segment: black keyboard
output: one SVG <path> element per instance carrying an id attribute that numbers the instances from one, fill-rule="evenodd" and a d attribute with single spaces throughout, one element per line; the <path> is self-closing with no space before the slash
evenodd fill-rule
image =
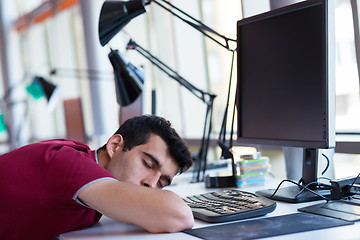
<path id="1" fill-rule="evenodd" d="M 184 200 L 192 210 L 194 217 L 207 222 L 223 222 L 243 219 L 265 215 L 275 210 L 276 206 L 276 202 L 261 196 L 240 190 L 234 190 L 223 190 L 194 195 L 183 198 Z"/>

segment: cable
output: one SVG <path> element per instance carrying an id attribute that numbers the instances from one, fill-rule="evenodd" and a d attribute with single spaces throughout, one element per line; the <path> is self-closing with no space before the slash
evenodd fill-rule
<path id="1" fill-rule="evenodd" d="M 322 156 L 325 157 L 326 161 L 327 159 L 327 165 L 321 174 L 323 175 L 328 169 L 330 164 L 330 160 L 329 159 L 326 155 L 322 153 Z"/>
<path id="2" fill-rule="evenodd" d="M 296 199 L 304 190 L 308 190 L 308 186 L 309 187 L 313 185 L 318 186 L 320 190 L 321 185 L 322 186 L 325 186 L 329 188 L 327 189 L 331 189 L 331 186 L 329 185 L 323 184 L 319 182 L 315 181 L 317 182 L 313 182 L 306 184 L 308 185 L 303 186 L 303 190 L 302 188 L 295 196 Z"/>
<path id="3" fill-rule="evenodd" d="M 357 179 L 359 178 L 360 174 L 360 173 L 359 173 L 352 183 L 349 188 L 349 192 L 350 190 L 354 185 Z"/>
<path id="4" fill-rule="evenodd" d="M 268 198 L 272 199 L 280 188 L 281 185 L 285 182 L 289 182 L 294 184 L 302 188 L 303 189 L 305 189 L 316 195 L 325 200 L 328 202 L 332 199 L 330 199 L 325 197 L 308 188 L 307 186 L 304 186 L 300 184 L 295 182 L 295 181 L 287 179 L 283 180 L 282 180 L 275 190 L 274 193 Z M 298 195 L 297 193 L 296 198 Z"/>
<path id="5" fill-rule="evenodd" d="M 333 180 L 327 177 L 320 177 L 316 179 L 318 180 L 322 179 L 330 181 Z"/>

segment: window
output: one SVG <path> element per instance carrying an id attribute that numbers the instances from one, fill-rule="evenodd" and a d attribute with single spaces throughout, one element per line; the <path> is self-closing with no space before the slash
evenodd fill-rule
<path id="1" fill-rule="evenodd" d="M 77 74 L 77 69 L 86 69 L 86 63 L 82 19 L 78 1 L 44 1 L 37 0 L 27 1 L 19 0 L 6 6 L 15 9 L 17 13 L 14 20 L 15 24 L 13 29 L 19 40 L 19 43 L 12 43 L 13 47 L 18 47 L 20 61 L 17 64 L 17 70 L 24 73 L 23 79 L 16 82 L 22 82 L 21 86 L 17 86 L 16 90 L 20 92 L 25 100 L 24 108 L 16 113 L 16 118 L 21 122 L 18 128 L 16 138 L 25 139 L 19 143 L 21 145 L 32 141 L 36 141 L 53 138 L 66 137 L 63 104 L 64 99 L 76 97 L 80 96 L 83 100 L 83 106 L 88 134 L 91 135 L 93 131 L 91 117 L 91 102 L 89 99 L 89 80 L 86 73 L 81 78 Z M 26 93 L 25 87 L 31 83 L 34 76 L 40 76 L 53 83 L 59 87 L 61 93 L 54 111 L 49 111 L 48 108 L 46 98 L 41 98 L 36 100 Z M 58 74 L 53 76 L 50 72 L 55 67 Z M 56 14 L 53 11 L 55 4 L 58 4 Z M 69 5 L 64 8 L 63 2 Z M 70 73 L 65 71 L 70 69 Z M 20 96 L 16 94 L 16 99 Z M 108 78 L 105 80 L 112 80 Z"/>
<path id="2" fill-rule="evenodd" d="M 46 98 L 36 100 L 29 96 L 27 108 L 28 106 L 27 115 L 24 124 L 27 125 L 28 134 L 33 138 L 39 140 L 66 136 L 64 122 L 62 99 L 70 98 L 80 95 L 81 91 L 79 79 L 73 76 L 58 77 L 50 74 L 51 68 L 61 68 L 76 69 L 79 65 L 77 61 L 80 53 L 85 50 L 80 48 L 76 44 L 75 32 L 76 32 L 73 15 L 79 12 L 78 6 L 66 11 L 59 12 L 55 16 L 37 24 L 32 25 L 25 30 L 19 32 L 21 40 L 21 54 L 23 63 L 24 71 L 27 75 L 26 84 L 30 84 L 33 76 L 41 76 L 59 87 L 61 96 L 54 111 L 50 112 L 48 109 Z"/>
<path id="3" fill-rule="evenodd" d="M 223 118 L 226 102 L 230 73 L 231 53 L 153 3 L 145 8 L 148 12 L 134 19 L 104 49 L 105 53 L 109 46 L 124 54 L 125 58 L 137 66 L 143 66 L 146 74 L 144 97 L 144 113 L 151 113 L 151 93 L 153 89 L 156 93 L 156 113 L 169 119 L 183 137 L 199 139 L 202 135 L 206 105 L 154 66 L 146 59 L 133 51 L 124 50 L 130 37 L 168 65 L 186 79 L 200 89 L 217 95 L 214 102 L 213 117 L 213 138 L 217 138 Z M 31 75 L 38 74 L 44 75 L 64 89 L 63 93 L 65 98 L 80 95 L 85 99 L 85 103 L 90 102 L 89 81 L 83 78 L 59 76 L 48 76 L 52 67 L 86 69 L 86 62 L 81 10 L 78 1 L 73 1 L 75 5 L 53 16 L 18 33 L 20 41 L 21 63 L 25 72 Z M 359 91 L 359 76 L 355 41 L 359 38 L 358 30 L 354 32 L 354 23 L 359 21 L 357 11 L 358 1 L 335 0 L 336 34 L 336 97 L 337 107 L 336 126 L 338 131 L 347 132 L 360 132 L 359 116 L 360 112 Z M 174 0 L 173 4 L 218 32 L 230 38 L 236 39 L 236 22 L 242 18 L 242 12 L 245 17 L 269 10 L 271 1 L 265 0 L 258 0 L 255 5 L 253 0 L 228 0 L 225 5 L 222 0 Z M 61 106 L 52 113 L 47 113 L 45 101 L 29 101 L 26 123 L 28 135 L 40 139 L 64 135 L 63 110 Z M 17 17 L 54 1 L 29 0 L 18 0 L 13 3 L 17 11 Z M 84 106 L 87 122 L 88 132 L 92 132 L 91 113 L 91 106 Z M 236 62 L 233 74 L 233 83 L 236 84 Z M 117 109 L 118 105 L 115 100 L 111 109 Z M 105 65 L 110 66 L 108 61 Z"/>
<path id="4" fill-rule="evenodd" d="M 335 22 L 336 56 L 336 117 L 336 128 L 338 132 L 355 132 L 360 133 L 360 124 L 358 120 L 360 116 L 359 87 L 359 76 L 356 50 L 355 46 L 354 21 L 358 21 L 358 16 L 354 15 L 357 10 L 357 1 L 349 1 L 335 0 Z M 358 38 L 359 31 L 357 28 L 356 33 Z"/>

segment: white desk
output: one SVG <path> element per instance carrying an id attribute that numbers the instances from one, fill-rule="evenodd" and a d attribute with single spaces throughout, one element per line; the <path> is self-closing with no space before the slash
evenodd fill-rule
<path id="1" fill-rule="evenodd" d="M 66 233 L 59 236 L 59 240 L 104 240 L 127 239 L 154 239 L 158 240 L 167 239 L 181 240 L 194 239 L 200 239 L 193 236 L 180 232 L 181 233 L 163 234 L 151 234 L 136 226 L 118 222 L 103 216 L 100 222 L 89 228 L 83 230 Z M 311 239 L 342 240 L 360 239 L 360 221 L 352 225 L 313 231 L 304 232 L 273 237 L 270 239 L 286 240 Z M 203 183 L 198 183 L 194 184 L 187 184 L 170 187 L 168 188 L 181 196 L 187 196 L 213 190 L 214 189 L 206 189 Z M 314 202 L 295 204 L 278 202 L 275 211 L 263 217 L 269 217 L 283 215 L 292 213 L 296 213 L 298 208 L 315 204 Z M 195 223 L 194 228 L 196 228 L 213 225 L 205 222 L 196 220 Z M 258 189 L 254 187 L 243 189 L 252 192 Z M 262 186 L 259 189 L 267 188 L 270 186 Z"/>

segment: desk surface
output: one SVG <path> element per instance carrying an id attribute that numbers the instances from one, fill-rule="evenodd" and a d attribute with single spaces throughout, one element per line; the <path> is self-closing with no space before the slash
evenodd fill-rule
<path id="1" fill-rule="evenodd" d="M 103 240 L 126 239 L 155 239 L 159 240 L 166 239 L 185 239 L 200 239 L 182 232 L 169 234 L 151 234 L 136 226 L 122 223 L 116 221 L 103 216 L 100 222 L 89 228 L 83 230 L 66 233 L 59 236 L 59 240 Z M 273 237 L 270 239 L 289 240 L 302 239 L 307 239 L 346 240 L 359 239 L 360 233 L 360 222 L 356 222 L 354 225 L 339 227 L 321 230 L 312 231 Z M 168 189 L 173 191 L 182 197 L 214 190 L 205 188 L 204 183 L 197 183 L 195 184 L 186 184 L 169 187 Z M 294 204 L 290 203 L 277 202 L 277 207 L 274 212 L 259 218 L 263 218 L 288 214 L 292 213 L 296 213 L 298 208 L 316 204 L 315 202 Z M 209 226 L 213 226 L 214 224 L 207 223 L 199 220 L 195 220 L 194 228 Z M 259 187 L 246 188 L 244 190 L 253 192 L 260 189 L 268 188 L 271 186 L 257 186 Z"/>

